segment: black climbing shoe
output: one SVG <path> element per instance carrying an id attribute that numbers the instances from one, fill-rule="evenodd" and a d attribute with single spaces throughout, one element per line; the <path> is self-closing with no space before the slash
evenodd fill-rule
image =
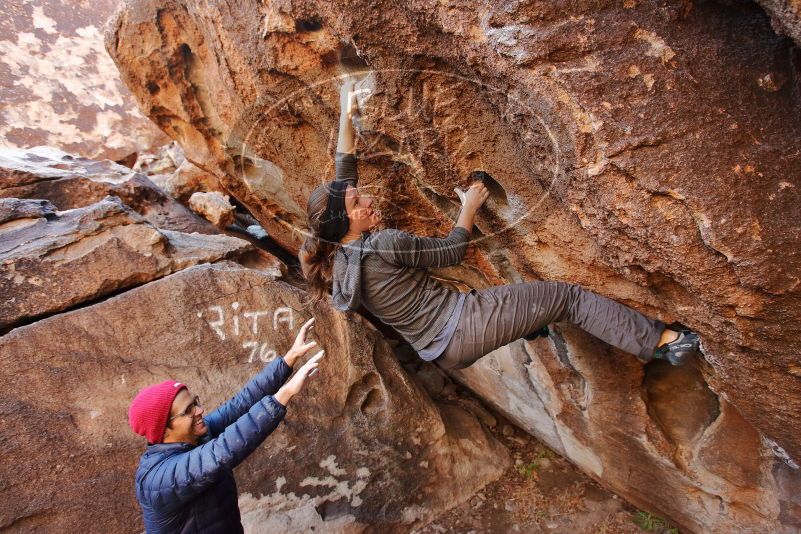
<path id="1" fill-rule="evenodd" d="M 539 337 L 548 337 L 550 332 L 548 326 L 546 326 L 528 335 L 524 336 L 525 340 L 532 341 L 536 340 Z"/>
<path id="2" fill-rule="evenodd" d="M 655 358 L 664 359 L 675 366 L 683 365 L 692 355 L 698 352 L 700 345 L 700 337 L 694 332 L 687 330 L 681 330 L 676 340 L 662 345 L 655 352 Z"/>

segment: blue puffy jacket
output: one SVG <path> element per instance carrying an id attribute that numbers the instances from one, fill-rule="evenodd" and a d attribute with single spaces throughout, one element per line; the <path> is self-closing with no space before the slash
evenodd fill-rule
<path id="1" fill-rule="evenodd" d="M 242 533 L 236 484 L 231 470 L 257 448 L 282 420 L 287 409 L 272 397 L 290 375 L 292 370 L 281 357 L 272 362 L 246 385 L 238 394 L 204 418 L 209 432 L 197 446 L 185 443 L 174 443 L 149 445 L 142 457 L 136 475 L 136 495 L 142 509 L 147 533 Z"/>

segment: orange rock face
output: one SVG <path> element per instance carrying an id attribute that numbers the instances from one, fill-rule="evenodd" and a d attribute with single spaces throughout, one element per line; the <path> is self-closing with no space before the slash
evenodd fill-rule
<path id="1" fill-rule="evenodd" d="M 532 279 L 559 279 L 579 283 L 669 322 L 678 321 L 702 333 L 705 354 L 692 368 L 677 370 L 642 364 L 570 328 L 560 328 L 550 340 L 509 345 L 458 376 L 486 400 L 636 505 L 667 515 L 689 530 L 723 532 L 792 531 L 801 527 L 801 432 L 796 420 L 801 410 L 801 347 L 796 326 L 801 322 L 801 153 L 801 92 L 798 48 L 772 31 L 769 18 L 756 5 L 635 1 L 567 5 L 563 2 L 514 3 L 282 2 L 215 2 L 130 0 L 109 28 L 106 45 L 145 114 L 182 145 L 190 162 L 211 173 L 288 249 L 298 249 L 307 195 L 332 175 L 338 108 L 338 76 L 350 71 L 360 78 L 360 170 L 364 186 L 377 194 L 387 225 L 433 236 L 450 229 L 457 205 L 453 187 L 467 185 L 474 170 L 489 173 L 492 197 L 478 219 L 475 245 L 465 266 L 441 274 L 467 288 Z"/>

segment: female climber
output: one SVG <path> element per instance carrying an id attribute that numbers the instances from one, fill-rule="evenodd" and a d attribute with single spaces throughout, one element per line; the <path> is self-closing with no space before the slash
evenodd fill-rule
<path id="1" fill-rule="evenodd" d="M 425 361 L 434 361 L 447 369 L 461 369 L 469 366 L 486 354 L 517 339 L 534 335 L 553 322 L 568 321 L 609 344 L 633 354 L 646 361 L 658 358 L 680 366 L 699 348 L 699 336 L 693 332 L 668 330 L 661 321 L 649 319 L 633 309 L 569 283 L 539 281 L 500 286 L 463 293 L 447 288 L 431 277 L 425 269 L 456 265 L 463 260 L 473 227 L 475 214 L 490 194 L 482 183 L 474 183 L 462 196 L 462 208 L 454 228 L 446 238 L 419 237 L 394 229 L 371 232 L 380 223 L 372 199 L 358 189 L 353 120 L 357 107 L 352 81 L 345 81 L 340 94 L 341 113 L 337 146 L 335 180 L 318 187 L 310 194 L 307 207 L 309 234 L 302 247 L 300 255 L 302 269 L 313 298 L 322 300 L 331 282 L 333 305 L 340 310 L 355 310 L 361 305 L 404 337 Z"/>

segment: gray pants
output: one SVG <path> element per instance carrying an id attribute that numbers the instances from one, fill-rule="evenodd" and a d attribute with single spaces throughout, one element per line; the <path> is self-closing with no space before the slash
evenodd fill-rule
<path id="1" fill-rule="evenodd" d="M 561 282 L 536 282 L 499 286 L 478 291 L 473 290 L 467 295 L 456 330 L 444 353 L 434 361 L 448 369 L 460 369 L 468 367 L 480 358 L 498 348 L 534 332 L 553 322 L 568 321 L 609 344 L 647 360 L 651 359 L 666 325 L 660 321 L 649 319 L 635 310 L 575 285 Z"/>

